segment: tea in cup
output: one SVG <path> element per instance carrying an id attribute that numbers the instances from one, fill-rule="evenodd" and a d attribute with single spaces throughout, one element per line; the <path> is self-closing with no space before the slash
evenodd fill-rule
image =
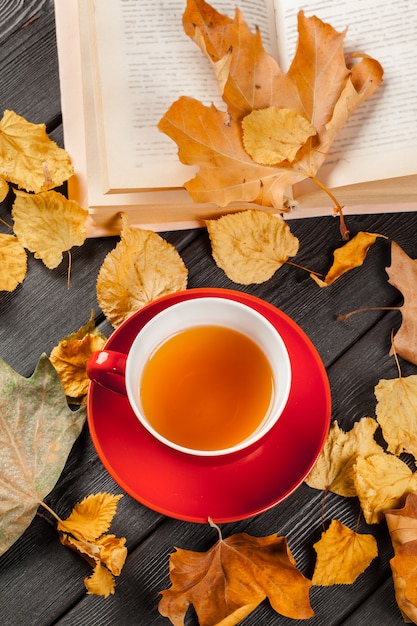
<path id="1" fill-rule="evenodd" d="M 159 441 L 181 452 L 201 456 L 215 456 L 233 453 L 252 445 L 266 435 L 276 423 L 285 407 L 291 387 L 291 364 L 284 342 L 273 324 L 253 308 L 235 300 L 208 296 L 188 299 L 171 305 L 153 317 L 137 334 L 127 355 L 105 349 L 91 356 L 87 368 L 88 374 L 92 380 L 117 392 L 126 394 L 132 409 L 142 425 Z"/>

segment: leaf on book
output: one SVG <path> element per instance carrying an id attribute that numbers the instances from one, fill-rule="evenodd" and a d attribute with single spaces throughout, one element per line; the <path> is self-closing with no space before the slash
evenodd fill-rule
<path id="1" fill-rule="evenodd" d="M 93 311 L 89 321 L 77 331 L 61 339 L 57 346 L 54 347 L 50 355 L 50 359 L 56 370 L 61 380 L 66 395 L 74 401 L 86 395 L 90 379 L 86 372 L 86 366 L 89 356 L 94 352 L 102 349 L 106 341 L 106 337 L 96 328 L 94 318 L 94 313 Z"/>
<path id="2" fill-rule="evenodd" d="M 119 326 L 127 317 L 153 300 L 167 294 L 186 289 L 188 273 L 183 261 L 174 246 L 152 231 L 130 228 L 126 216 L 122 214 L 122 224 L 121 239 L 114 249 L 106 256 L 98 274 L 97 285 L 97 296 L 99 305 L 109 321 L 114 327 Z"/>
<path id="3" fill-rule="evenodd" d="M 401 327 L 395 335 L 393 343 L 396 353 L 407 361 L 417 365 L 417 259 L 411 259 L 396 242 L 392 242 L 391 255 L 391 264 L 386 270 L 388 274 L 389 278 L 388 282 L 398 289 L 402 294 L 404 299 L 403 304 L 400 308 L 402 319 Z"/>
<path id="4" fill-rule="evenodd" d="M 285 538 L 274 535 L 256 538 L 243 532 L 220 540 L 206 552 L 196 552 L 180 549 L 170 555 L 170 576 L 172 587 L 161 592 L 162 597 L 158 607 L 160 613 L 171 620 L 173 624 L 183 624 L 184 617 L 190 604 L 194 606 L 201 626 L 208 626 L 214 624 L 226 624 L 230 626 L 237 624 L 253 611 L 267 597 L 276 613 L 295 619 L 307 619 L 314 614 L 309 601 L 310 580 L 306 579 L 296 567 L 295 561 L 289 549 Z"/>
<path id="5" fill-rule="evenodd" d="M 58 376 L 47 357 L 42 355 L 33 374 L 29 379 L 22 377 L 4 362 L 0 360 L 0 523 L 0 554 L 8 549 L 31 523 L 40 503 L 55 485 L 61 473 L 73 444 L 78 436 L 85 421 L 85 407 L 75 411 L 70 410 Z"/>
<path id="6" fill-rule="evenodd" d="M 383 448 L 377 444 L 374 438 L 374 434 L 379 425 L 373 418 L 365 417 L 354 424 L 353 428 L 348 432 L 343 431 L 335 420 L 332 424 L 324 446 L 315 465 L 305 481 L 312 488 L 333 492 L 344 497 L 353 497 L 357 495 L 354 480 L 354 465 L 359 455 L 364 458 L 383 452 Z"/>
<path id="7" fill-rule="evenodd" d="M 285 189 L 308 176 L 313 178 L 327 155 L 332 143 L 354 110 L 377 89 L 382 81 L 382 68 L 378 62 L 367 57 L 362 58 L 349 69 L 344 58 L 343 44 L 345 33 L 339 33 L 316 17 L 306 18 L 302 10 L 298 16 L 299 38 L 295 56 L 287 74 L 283 73 L 276 61 L 265 52 L 259 31 L 251 32 L 238 8 L 233 20 L 218 13 L 204 0 L 188 0 L 183 20 L 185 32 L 195 41 L 214 64 L 224 61 L 221 71 L 222 97 L 227 106 L 227 112 L 203 105 L 194 99 L 182 97 L 174 103 L 159 122 L 158 128 L 176 142 L 179 148 L 178 156 L 182 162 L 199 168 L 195 177 L 184 184 L 195 202 L 214 202 L 223 207 L 233 201 L 247 201 L 284 210 L 283 201 Z M 250 145 L 247 152 L 242 144 L 242 126 L 247 115 L 271 107 L 278 109 L 290 109 L 314 129 L 314 136 L 306 140 L 306 134 L 296 150 L 279 162 L 268 160 L 269 166 L 257 163 L 250 155 L 254 154 Z M 272 131 L 274 138 L 282 132 L 282 124 Z"/>
<path id="8" fill-rule="evenodd" d="M 14 232 L 23 246 L 34 253 L 35 258 L 41 259 L 48 269 L 55 269 L 63 259 L 63 252 L 67 252 L 74 246 L 81 246 L 86 238 L 86 221 L 89 213 L 78 205 L 76 201 L 67 199 L 61 194 L 55 191 L 47 191 L 35 194 L 29 194 L 16 189 L 16 197 L 13 205 L 12 214 L 14 221 Z"/>
<path id="9" fill-rule="evenodd" d="M 279 217 L 275 217 L 264 211 L 258 210 L 249 210 L 227 215 L 215 220 L 207 220 L 206 224 L 211 241 L 213 258 L 218 266 L 225 272 L 229 279 L 241 284 L 261 283 L 267 280 L 292 256 L 298 252 L 299 241 L 291 232 L 287 222 Z"/>
<path id="10" fill-rule="evenodd" d="M 371 534 L 360 534 L 353 531 L 337 520 L 332 520 L 327 531 L 323 532 L 320 540 L 313 545 L 317 555 L 317 559 L 312 580 L 312 585 L 323 586 L 328 586 L 336 584 L 352 584 L 365 570 L 378 555 L 378 549 L 376 540 Z"/>
<path id="11" fill-rule="evenodd" d="M 359 232 L 350 240 L 334 252 L 334 261 L 323 281 L 314 274 L 310 274 L 311 278 L 321 287 L 326 287 L 330 285 L 347 272 L 362 265 L 370 248 L 375 242 L 378 237 L 384 237 L 383 235 L 365 232 Z"/>
<path id="12" fill-rule="evenodd" d="M 25 249 L 14 235 L 4 234 L 0 234 L 0 290 L 12 292 L 25 278 L 27 271 L 27 257 Z"/>
<path id="13" fill-rule="evenodd" d="M 34 124 L 29 122 L 24 118 L 9 110 L 5 110 L 0 123 L 0 158 L 2 165 L 2 179 L 15 184 L 22 189 L 36 193 L 57 187 L 67 180 L 73 173 L 73 167 L 68 153 L 49 138 L 44 124 Z"/>

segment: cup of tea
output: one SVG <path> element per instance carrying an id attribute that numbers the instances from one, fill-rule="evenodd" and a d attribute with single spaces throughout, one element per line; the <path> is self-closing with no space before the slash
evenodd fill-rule
<path id="1" fill-rule="evenodd" d="M 91 355 L 86 369 L 91 380 L 118 393 L 125 394 L 133 411 L 144 428 L 162 443 L 180 452 L 200 456 L 219 456 L 238 452 L 260 441 L 273 428 L 285 408 L 291 388 L 291 363 L 285 344 L 275 326 L 255 309 L 236 300 L 209 296 L 188 299 L 172 304 L 151 318 L 136 335 L 127 354 L 104 349 Z"/>

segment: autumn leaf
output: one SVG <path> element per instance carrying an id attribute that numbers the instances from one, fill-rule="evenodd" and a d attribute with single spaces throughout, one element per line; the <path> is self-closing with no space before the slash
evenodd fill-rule
<path id="1" fill-rule="evenodd" d="M 8 194 L 9 190 L 9 186 L 6 180 L 0 174 L 0 202 L 3 202 Z"/>
<path id="2" fill-rule="evenodd" d="M 377 400 L 376 411 L 377 420 L 381 426 L 383 435 L 388 447 L 388 451 L 398 456 L 403 452 L 407 452 L 417 457 L 417 375 L 388 380 L 381 379 L 375 388 L 375 395 Z"/>
<path id="3" fill-rule="evenodd" d="M 35 194 L 28 194 L 16 189 L 16 198 L 13 205 L 12 214 L 14 221 L 14 232 L 23 246 L 34 253 L 35 258 L 41 259 L 49 269 L 55 269 L 63 259 L 63 252 L 69 251 L 73 246 L 79 246 L 83 244 L 86 238 L 86 221 L 89 213 L 80 207 L 76 201 L 66 199 L 61 193 L 51 191 Z"/>
<path id="4" fill-rule="evenodd" d="M 75 506 L 69 517 L 63 520 L 59 520 L 57 526 L 62 544 L 76 551 L 86 558 L 94 567 L 92 574 L 84 580 L 88 593 L 107 597 L 115 592 L 115 576 L 120 576 L 127 554 L 124 538 L 118 538 L 111 534 L 105 534 L 109 528 L 116 511 L 118 502 L 123 495 L 114 495 L 107 493 L 97 493 L 89 496 Z"/>
<path id="5" fill-rule="evenodd" d="M 207 220 L 206 223 L 212 247 L 212 255 L 217 265 L 225 272 L 229 279 L 241 284 L 261 283 L 267 280 L 292 256 L 298 252 L 299 243 L 297 238 L 292 234 L 287 223 L 279 217 L 275 217 L 263 211 L 249 210 L 227 215 L 215 220 Z"/>
<path id="6" fill-rule="evenodd" d="M 92 312 L 90 320 L 76 332 L 69 335 L 62 339 L 57 346 L 53 348 L 50 357 L 51 362 L 57 371 L 61 380 L 66 395 L 74 400 L 86 395 L 89 383 L 89 379 L 86 370 L 86 366 L 89 356 L 94 352 L 102 349 L 106 341 L 106 337 L 96 328 L 94 318 L 94 312 Z"/>
<path id="7" fill-rule="evenodd" d="M 122 215 L 122 222 L 121 241 L 117 244 L 115 249 L 106 256 L 98 274 L 97 285 L 97 295 L 99 305 L 111 324 L 116 327 L 122 323 L 127 317 L 154 299 L 167 294 L 186 289 L 188 272 L 180 256 L 174 246 L 170 244 L 154 232 L 129 227 L 126 216 Z"/>
<path id="8" fill-rule="evenodd" d="M 336 420 L 332 422 L 325 444 L 315 465 L 305 481 L 312 488 L 333 492 L 342 496 L 349 497 L 357 496 L 354 481 L 354 472 L 353 468 L 358 456 L 365 457 L 383 452 L 383 448 L 377 444 L 374 438 L 374 434 L 378 426 L 377 422 L 373 418 L 365 417 L 358 421 L 349 432 L 345 432 L 341 429 Z"/>
<path id="9" fill-rule="evenodd" d="M 4 234 L 0 234 L 0 290 L 12 292 L 25 278 L 27 271 L 27 257 L 25 249 L 14 235 Z"/>
<path id="10" fill-rule="evenodd" d="M 8 366 L 4 361 L 0 360 L 0 533 L 0 553 L 6 551 L 31 523 L 40 503 L 52 489 L 59 478 L 72 446 L 80 432 L 85 420 L 85 408 L 74 411 L 70 410 L 57 373 L 47 357 L 42 355 L 32 376 L 28 379 L 21 376 Z"/>
<path id="11" fill-rule="evenodd" d="M 384 453 L 380 453 L 364 458 L 358 457 L 354 466 L 354 478 L 355 486 L 365 520 L 369 524 L 378 523 L 383 517 L 387 509 L 396 508 L 402 505 L 408 493 L 415 491 L 417 487 L 417 473 L 412 473 L 406 464 L 396 456 Z"/>
<path id="12" fill-rule="evenodd" d="M 359 232 L 349 241 L 341 247 L 335 250 L 334 255 L 334 261 L 324 280 L 322 280 L 314 274 L 309 274 L 320 287 L 325 287 L 330 285 L 341 276 L 347 272 L 362 265 L 370 248 L 375 242 L 378 237 L 383 237 L 383 235 L 364 232 Z"/>
<path id="13" fill-rule="evenodd" d="M 353 584 L 357 578 L 370 564 L 378 554 L 377 542 L 371 534 L 360 534 L 353 531 L 338 521 L 334 519 L 327 530 L 322 534 L 321 539 L 313 545 L 317 553 L 317 559 L 312 580 L 312 585 L 328 586 L 336 584 Z"/>
<path id="14" fill-rule="evenodd" d="M 73 167 L 68 153 L 49 138 L 44 124 L 32 124 L 12 111 L 6 109 L 0 122 L 0 174 L 3 179 L 16 185 L 22 189 L 37 193 L 59 186 L 73 174 Z"/>
<path id="15" fill-rule="evenodd" d="M 159 612 L 177 626 L 184 625 L 184 617 L 190 604 L 192 604 L 198 616 L 200 626 L 207 626 L 220 623 L 229 626 L 237 624 L 248 615 L 267 597 L 275 611 L 287 617 L 295 619 L 307 619 L 313 615 L 309 600 L 310 581 L 303 576 L 296 567 L 294 559 L 289 549 L 285 538 L 274 535 L 257 538 L 241 532 L 224 539 L 220 538 L 218 542 L 206 552 L 196 552 L 180 549 L 170 555 L 170 576 L 172 587 L 161 592 L 162 598 L 159 604 Z"/>
<path id="16" fill-rule="evenodd" d="M 417 259 L 411 259 L 396 242 L 392 242 L 391 255 L 391 265 L 386 268 L 389 278 L 388 282 L 398 289 L 402 294 L 404 299 L 403 304 L 400 308 L 402 315 L 402 323 L 400 328 L 394 337 L 393 345 L 397 354 L 406 360 L 417 365 Z"/>

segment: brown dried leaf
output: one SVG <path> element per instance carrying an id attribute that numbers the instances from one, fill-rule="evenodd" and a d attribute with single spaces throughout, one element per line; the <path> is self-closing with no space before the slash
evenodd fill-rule
<path id="1" fill-rule="evenodd" d="M 317 553 L 317 560 L 312 580 L 312 585 L 328 586 L 336 584 L 353 584 L 357 578 L 370 564 L 378 554 L 377 542 L 371 534 L 360 534 L 353 531 L 338 521 L 333 519 L 328 529 L 322 534 L 321 539 L 313 545 Z"/>
<path id="2" fill-rule="evenodd" d="M 207 220 L 206 224 L 211 241 L 213 258 L 218 266 L 225 272 L 229 279 L 241 284 L 261 283 L 267 280 L 292 256 L 298 252 L 299 241 L 291 232 L 287 223 L 279 217 L 275 217 L 266 212 L 257 210 L 250 210 L 232 214 L 226 215 L 216 220 Z"/>
<path id="3" fill-rule="evenodd" d="M 25 249 L 14 235 L 0 234 L 0 290 L 12 292 L 25 278 L 27 271 L 27 257 Z"/>
<path id="4" fill-rule="evenodd" d="M 111 252 L 106 257 L 99 272 L 97 282 L 97 296 L 99 305 L 109 321 L 114 327 L 118 326 L 133 313 L 160 296 L 186 289 L 188 272 L 180 256 L 174 246 L 170 244 L 154 232 L 129 227 L 126 216 L 122 215 L 122 223 L 121 240 Z"/>

